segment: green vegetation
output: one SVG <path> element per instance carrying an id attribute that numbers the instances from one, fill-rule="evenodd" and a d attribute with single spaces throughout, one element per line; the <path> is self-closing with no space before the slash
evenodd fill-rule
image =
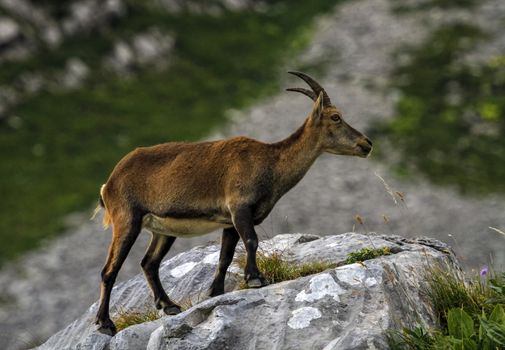
<path id="1" fill-rule="evenodd" d="M 442 185 L 455 185 L 464 193 L 479 194 L 505 192 L 505 140 L 502 136 L 505 131 L 505 57 L 498 57 L 485 64 L 472 64 L 465 62 L 464 57 L 487 37 L 476 26 L 452 23 L 435 30 L 419 47 L 409 47 L 397 53 L 399 64 L 393 75 L 394 86 L 400 97 L 396 107 L 396 116 L 391 122 L 374 127 L 375 136 L 381 139 L 378 144 L 390 144 L 389 148 L 385 145 L 380 152 L 384 157 L 389 151 L 399 152 L 400 158 L 395 166 L 399 174 L 404 175 L 423 174 L 435 183 Z"/>
<path id="2" fill-rule="evenodd" d="M 505 345 L 505 272 L 499 277 L 486 279 L 487 271 L 473 281 L 466 283 L 457 277 L 453 275 L 438 269 L 433 269 L 427 276 L 429 283 L 428 294 L 433 303 L 433 307 L 439 318 L 440 329 L 430 330 L 419 327 L 412 329 L 405 329 L 401 332 L 394 332 L 391 337 L 391 349 L 404 349 L 427 350 L 431 349 L 464 350 L 488 350 L 503 349 Z"/>
<path id="3" fill-rule="evenodd" d="M 272 1 L 268 12 L 225 13 L 219 17 L 189 14 L 174 16 L 159 10 L 148 2 L 129 1 L 128 16 L 97 32 L 73 38 L 56 51 L 43 50 L 33 58 L 22 62 L 2 64 L 0 75 L 1 83 L 9 83 L 22 72 L 33 71 L 47 73 L 61 68 L 69 57 L 78 57 L 91 68 L 91 74 L 85 86 L 73 91 L 45 92 L 26 101 L 11 112 L 22 122 L 16 128 L 5 123 L 0 125 L 0 186 L 2 193 L 0 208 L 0 264 L 26 250 L 35 247 L 41 239 L 52 237 L 63 229 L 62 219 L 67 213 L 89 207 L 97 199 L 100 185 L 105 182 L 114 164 L 124 155 L 135 147 L 177 140 L 197 140 L 225 121 L 225 111 L 242 108 L 258 99 L 278 90 L 278 76 L 287 59 L 306 44 L 310 36 L 310 25 L 315 16 L 333 8 L 339 0 L 323 0 L 315 4 L 299 1 Z M 176 47 L 171 55 L 169 68 L 165 70 L 148 69 L 129 79 L 119 79 L 100 67 L 101 60 L 118 38 L 127 39 L 137 32 L 145 30 L 153 25 L 176 36 Z"/>
<path id="4" fill-rule="evenodd" d="M 290 262 L 283 257 L 282 253 L 275 252 L 269 255 L 259 252 L 257 254 L 257 264 L 259 269 L 267 281 L 271 284 L 278 283 L 283 281 L 296 279 L 302 277 L 318 273 L 330 269 L 334 268 L 338 265 L 325 262 L 313 262 L 301 264 Z M 238 264 L 241 268 L 245 268 L 246 262 L 246 255 L 241 255 L 238 259 Z M 245 282 L 240 285 L 241 289 L 247 288 L 247 284 Z"/>
<path id="5" fill-rule="evenodd" d="M 390 255 L 391 251 L 389 247 L 377 248 L 370 248 L 366 247 L 357 251 L 349 253 L 347 259 L 345 260 L 345 264 L 350 264 L 358 262 L 361 262 L 379 257 L 381 256 Z"/>
<path id="6" fill-rule="evenodd" d="M 121 309 L 117 314 L 113 321 L 115 325 L 118 332 L 124 329 L 133 325 L 139 324 L 156 320 L 160 318 L 160 315 L 158 311 L 154 309 L 149 309 L 141 311 L 129 311 Z"/>

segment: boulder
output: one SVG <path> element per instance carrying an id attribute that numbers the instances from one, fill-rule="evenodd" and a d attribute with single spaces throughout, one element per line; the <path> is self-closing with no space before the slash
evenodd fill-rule
<path id="1" fill-rule="evenodd" d="M 209 1 L 205 2 L 196 0 L 158 0 L 159 3 L 167 12 L 177 14 L 186 12 L 198 14 L 206 14 L 218 16 L 222 14 L 223 10 L 234 12 L 245 11 L 264 11 L 267 7 L 267 1 L 235 0 L 225 0 Z"/>
<path id="2" fill-rule="evenodd" d="M 312 275 L 271 285 L 260 289 L 237 290 L 243 275 L 236 261 L 230 266 L 224 295 L 208 299 L 207 294 L 219 256 L 219 245 L 196 247 L 162 263 L 160 276 L 170 298 L 186 310 L 177 316 L 165 316 L 157 320 L 128 327 L 112 337 L 97 333 L 93 322 L 99 302 L 93 304 L 84 315 L 53 336 L 38 349 L 46 349 L 228 349 L 264 348 L 287 349 L 388 349 L 387 336 L 389 330 L 419 324 L 432 327 L 436 322 L 430 303 L 423 292 L 426 287 L 426 275 L 428 267 L 437 266 L 459 275 L 461 270 L 451 249 L 443 243 L 429 238 L 407 239 L 401 237 L 370 234 L 348 233 L 323 237 L 307 234 L 286 234 L 261 242 L 259 250 L 266 255 L 278 252 L 291 263 L 306 263 L 320 261 L 335 263 L 337 267 Z M 152 308 L 153 300 L 142 274 L 113 288 L 111 306 L 112 319 L 118 310 L 142 311 Z M 391 254 L 360 263 L 344 264 L 348 254 L 365 247 L 374 248 L 389 247 Z M 237 255 L 244 254 L 243 248 L 239 247 Z"/>
<path id="3" fill-rule="evenodd" d="M 19 27 L 17 23 L 11 19 L 7 17 L 0 17 L 0 47 L 7 45 L 14 40 L 20 35 L 20 31 Z"/>

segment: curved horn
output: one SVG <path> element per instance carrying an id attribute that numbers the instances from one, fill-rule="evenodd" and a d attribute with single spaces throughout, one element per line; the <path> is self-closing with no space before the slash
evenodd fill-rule
<path id="1" fill-rule="evenodd" d="M 321 91 L 323 94 L 323 104 L 325 107 L 331 105 L 331 101 L 328 95 L 324 89 L 313 79 L 307 75 L 303 73 L 294 71 L 289 71 L 290 74 L 297 76 L 305 81 L 311 88 L 314 92 L 317 97 Z"/>
<path id="2" fill-rule="evenodd" d="M 307 96 L 313 100 L 314 101 L 315 101 L 317 97 L 315 93 L 313 91 L 301 88 L 288 88 L 287 91 L 292 91 L 299 92 Z"/>

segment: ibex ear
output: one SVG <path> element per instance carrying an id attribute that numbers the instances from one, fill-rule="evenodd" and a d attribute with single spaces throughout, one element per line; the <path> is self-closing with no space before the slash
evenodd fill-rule
<path id="1" fill-rule="evenodd" d="M 310 117 L 313 123 L 318 124 L 321 119 L 321 118 L 323 111 L 323 94 L 321 91 L 318 97 L 314 103 L 312 111 Z"/>

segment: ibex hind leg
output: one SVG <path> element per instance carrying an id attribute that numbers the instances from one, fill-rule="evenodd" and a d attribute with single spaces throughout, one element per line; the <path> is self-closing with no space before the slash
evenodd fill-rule
<path id="1" fill-rule="evenodd" d="M 175 237 L 158 234 L 153 233 L 151 242 L 141 263 L 146 279 L 153 293 L 155 305 L 158 310 L 162 309 L 166 315 L 173 315 L 181 312 L 180 307 L 171 301 L 164 290 L 159 277 L 159 267 L 163 258 L 168 252 L 175 240 Z"/>
<path id="2" fill-rule="evenodd" d="M 100 301 L 100 305 L 96 317 L 97 330 L 102 333 L 113 335 L 116 333 L 116 327 L 110 318 L 109 311 L 110 295 L 118 273 L 122 265 L 139 234 L 141 229 L 142 217 L 140 213 L 130 212 L 132 213 L 120 213 L 123 215 L 115 215 L 112 219 L 113 229 L 111 242 L 106 262 L 103 268 L 101 276 L 102 276 Z"/>

